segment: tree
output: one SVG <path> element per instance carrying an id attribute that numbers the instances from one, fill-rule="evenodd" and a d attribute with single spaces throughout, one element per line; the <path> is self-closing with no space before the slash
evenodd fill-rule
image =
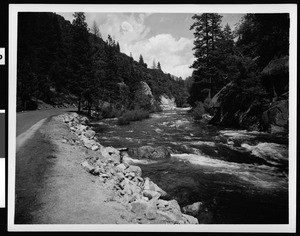
<path id="1" fill-rule="evenodd" d="M 102 38 L 99 28 L 99 27 L 96 22 L 97 21 L 93 21 L 92 32 L 93 34 L 99 38 Z"/>
<path id="2" fill-rule="evenodd" d="M 194 46 L 193 50 L 195 51 L 194 55 L 196 59 L 190 68 L 194 68 L 194 79 L 195 79 L 192 90 L 191 99 L 192 103 L 199 99 L 204 100 L 207 96 L 212 97 L 217 89 L 219 89 L 223 84 L 221 80 L 220 75 L 218 68 L 219 57 L 220 47 L 220 40 L 222 39 L 221 22 L 221 18 L 223 17 L 218 14 L 212 13 L 205 13 L 200 15 L 196 14 L 192 17 L 195 21 L 190 28 L 190 30 L 195 30 L 194 35 L 195 39 L 194 42 Z M 208 94 L 203 93 L 208 88 Z M 202 92 L 203 94 L 198 97 Z"/>
<path id="3" fill-rule="evenodd" d="M 75 19 L 73 20 L 72 25 L 73 25 L 72 32 L 73 39 L 72 43 L 73 51 L 72 49 L 71 67 L 73 78 L 70 82 L 71 84 L 70 88 L 73 93 L 77 96 L 78 100 L 78 111 L 80 111 L 82 103 L 84 99 L 91 103 L 91 94 L 92 94 L 91 90 L 94 88 L 93 83 L 92 66 L 92 62 L 90 53 L 91 49 L 89 39 L 89 35 L 87 25 L 85 21 L 85 16 L 83 12 L 75 12 L 73 15 Z"/>
<path id="4" fill-rule="evenodd" d="M 144 61 L 142 55 L 140 54 L 139 60 L 139 64 L 144 64 Z"/>
<path id="5" fill-rule="evenodd" d="M 152 68 L 152 69 L 156 69 L 157 68 L 156 64 L 155 59 L 153 59 Z"/>
<path id="6" fill-rule="evenodd" d="M 157 64 L 157 69 L 160 70 L 161 70 L 161 65 L 159 61 Z"/>

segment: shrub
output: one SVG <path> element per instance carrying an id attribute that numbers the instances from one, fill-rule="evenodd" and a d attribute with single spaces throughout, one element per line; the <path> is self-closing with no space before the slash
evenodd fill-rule
<path id="1" fill-rule="evenodd" d="M 141 109 L 136 109 L 138 110 L 132 110 L 124 112 L 121 117 L 118 118 L 118 124 L 121 125 L 126 125 L 130 124 L 131 121 L 137 121 L 142 120 L 148 118 L 149 118 L 150 114 L 149 112 Z"/>
<path id="2" fill-rule="evenodd" d="M 191 113 L 195 120 L 200 120 L 202 119 L 202 115 L 205 113 L 205 109 L 203 103 L 198 101 L 197 103 L 196 101 L 196 106 L 192 111 Z"/>

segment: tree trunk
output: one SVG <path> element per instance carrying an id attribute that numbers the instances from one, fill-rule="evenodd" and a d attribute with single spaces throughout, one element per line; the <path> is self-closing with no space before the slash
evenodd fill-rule
<path id="1" fill-rule="evenodd" d="M 78 112 L 82 111 L 81 110 L 81 97 L 79 97 L 78 100 Z"/>

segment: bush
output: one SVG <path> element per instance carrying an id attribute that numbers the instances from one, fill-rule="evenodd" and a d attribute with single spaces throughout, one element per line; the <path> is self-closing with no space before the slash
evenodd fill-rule
<path id="1" fill-rule="evenodd" d="M 200 120 L 202 119 L 202 115 L 205 113 L 205 109 L 203 103 L 198 101 L 197 103 L 196 101 L 196 106 L 192 111 L 191 113 L 194 119 L 196 120 Z"/>
<path id="2" fill-rule="evenodd" d="M 136 109 L 138 110 L 132 110 L 124 112 L 121 117 L 118 118 L 118 124 L 121 125 L 126 125 L 130 124 L 131 121 L 137 121 L 142 120 L 148 118 L 149 118 L 150 114 L 149 112 L 141 109 Z"/>

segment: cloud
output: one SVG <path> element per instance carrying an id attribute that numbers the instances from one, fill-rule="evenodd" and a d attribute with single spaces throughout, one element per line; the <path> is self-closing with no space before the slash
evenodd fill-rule
<path id="1" fill-rule="evenodd" d="M 132 26 L 129 22 L 125 21 L 123 22 L 122 22 L 121 26 L 124 31 L 133 31 L 133 27 Z"/>
<path id="2" fill-rule="evenodd" d="M 132 52 L 134 59 L 138 60 L 140 54 L 142 54 L 145 62 L 147 63 L 149 67 L 152 66 L 153 60 L 160 62 L 162 69 L 165 73 L 168 73 L 185 78 L 191 74 L 193 70 L 189 68 L 193 61 L 193 54 L 192 50 L 193 46 L 193 39 L 183 38 L 183 37 L 177 40 L 170 34 L 159 34 L 150 38 L 139 41 L 133 44 L 125 44 L 123 49 L 126 54 Z"/>

